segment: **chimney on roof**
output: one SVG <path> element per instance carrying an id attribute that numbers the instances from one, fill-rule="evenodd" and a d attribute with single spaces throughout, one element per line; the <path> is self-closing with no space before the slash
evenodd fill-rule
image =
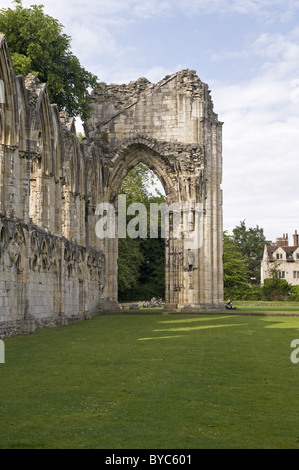
<path id="1" fill-rule="evenodd" d="M 297 230 L 295 230 L 295 232 L 293 236 L 294 244 L 294 246 L 298 246 L 299 244 L 299 235 L 297 234 Z"/>
<path id="2" fill-rule="evenodd" d="M 283 237 L 276 238 L 276 246 L 288 246 L 288 234 L 283 234 Z"/>

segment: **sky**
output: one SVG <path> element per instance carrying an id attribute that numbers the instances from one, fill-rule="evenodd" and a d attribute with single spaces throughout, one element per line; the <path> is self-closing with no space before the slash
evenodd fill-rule
<path id="1" fill-rule="evenodd" d="M 64 32 L 72 38 L 71 48 L 83 67 L 97 76 L 101 82 L 123 84 L 144 77 L 155 84 L 166 76 L 184 69 L 195 70 L 199 78 L 209 86 L 214 104 L 214 109 L 223 125 L 223 228 L 229 233 L 244 220 L 247 228 L 258 226 L 263 229 L 267 240 L 274 240 L 288 232 L 291 245 L 293 232 L 299 227 L 299 0 L 40 0 L 22 0 L 24 8 L 34 4 L 44 4 L 44 12 L 57 19 L 64 27 Z M 1 0 L 0 8 L 14 7 L 13 1 Z"/>

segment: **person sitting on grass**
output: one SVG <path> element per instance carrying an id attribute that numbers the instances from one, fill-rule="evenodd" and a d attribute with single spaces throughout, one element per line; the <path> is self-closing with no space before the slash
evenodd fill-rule
<path id="1" fill-rule="evenodd" d="M 231 309 L 235 310 L 239 308 L 236 307 L 234 307 L 233 308 L 232 303 L 231 299 L 228 299 L 226 306 L 225 304 L 225 309 Z"/>

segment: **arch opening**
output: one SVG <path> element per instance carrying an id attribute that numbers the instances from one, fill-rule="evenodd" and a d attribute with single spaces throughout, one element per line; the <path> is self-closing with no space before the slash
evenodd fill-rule
<path id="1" fill-rule="evenodd" d="M 169 231 L 165 237 L 165 308 L 168 310 L 191 311 L 223 308 L 222 233 L 222 194 L 220 185 L 222 174 L 222 125 L 214 111 L 209 89 L 207 84 L 201 82 L 195 71 L 184 70 L 164 79 L 155 85 L 148 82 L 136 82 L 121 86 L 102 84 L 100 92 L 95 92 L 92 98 L 93 113 L 86 123 L 87 134 L 90 139 L 95 138 L 99 140 L 105 135 L 106 150 L 103 169 L 104 187 L 101 203 L 112 204 L 119 222 L 119 203 L 117 206 L 117 196 L 123 180 L 133 167 L 141 163 L 145 164 L 156 174 L 164 188 L 166 196 L 166 209 L 169 215 Z M 105 295 L 112 305 L 117 301 L 117 250 L 118 238 L 113 239 L 108 237 L 101 242 L 106 256 L 106 273 L 107 285 Z"/>
<path id="2" fill-rule="evenodd" d="M 142 164 L 149 168 L 154 175 L 157 183 L 162 193 L 164 192 L 167 199 L 169 199 L 174 193 L 178 193 L 178 187 L 177 172 L 174 166 L 169 165 L 165 167 L 165 158 L 160 154 L 145 144 L 135 143 L 129 145 L 116 154 L 112 161 L 114 165 L 109 176 L 106 187 L 106 196 L 110 203 L 114 203 L 122 183 L 129 172 L 138 165 Z"/>
<path id="3" fill-rule="evenodd" d="M 154 172 L 142 161 L 129 170 L 122 181 L 116 199 L 125 198 L 126 215 L 125 220 L 126 225 L 125 236 L 118 238 L 118 302 L 149 302 L 153 297 L 165 300 L 165 241 L 161 236 L 161 216 L 154 222 L 158 224 L 157 236 L 151 238 L 151 205 L 164 204 L 166 197 L 163 186 Z"/>

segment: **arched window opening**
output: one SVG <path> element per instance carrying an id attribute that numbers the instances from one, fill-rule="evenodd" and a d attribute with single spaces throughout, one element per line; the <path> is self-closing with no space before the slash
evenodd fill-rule
<path id="1" fill-rule="evenodd" d="M 165 192 L 162 185 L 154 173 L 144 163 L 139 163 L 126 175 L 118 192 L 118 201 L 125 201 L 125 208 L 126 212 L 124 218 L 119 215 L 119 223 L 125 223 L 126 227 L 118 231 L 123 235 L 118 240 L 118 301 L 123 302 L 149 301 L 153 297 L 165 299 L 165 241 L 161 236 L 161 214 L 155 222 L 159 225 L 158 236 L 152 237 L 151 234 L 157 231 L 151 231 L 151 205 L 165 203 Z"/>

